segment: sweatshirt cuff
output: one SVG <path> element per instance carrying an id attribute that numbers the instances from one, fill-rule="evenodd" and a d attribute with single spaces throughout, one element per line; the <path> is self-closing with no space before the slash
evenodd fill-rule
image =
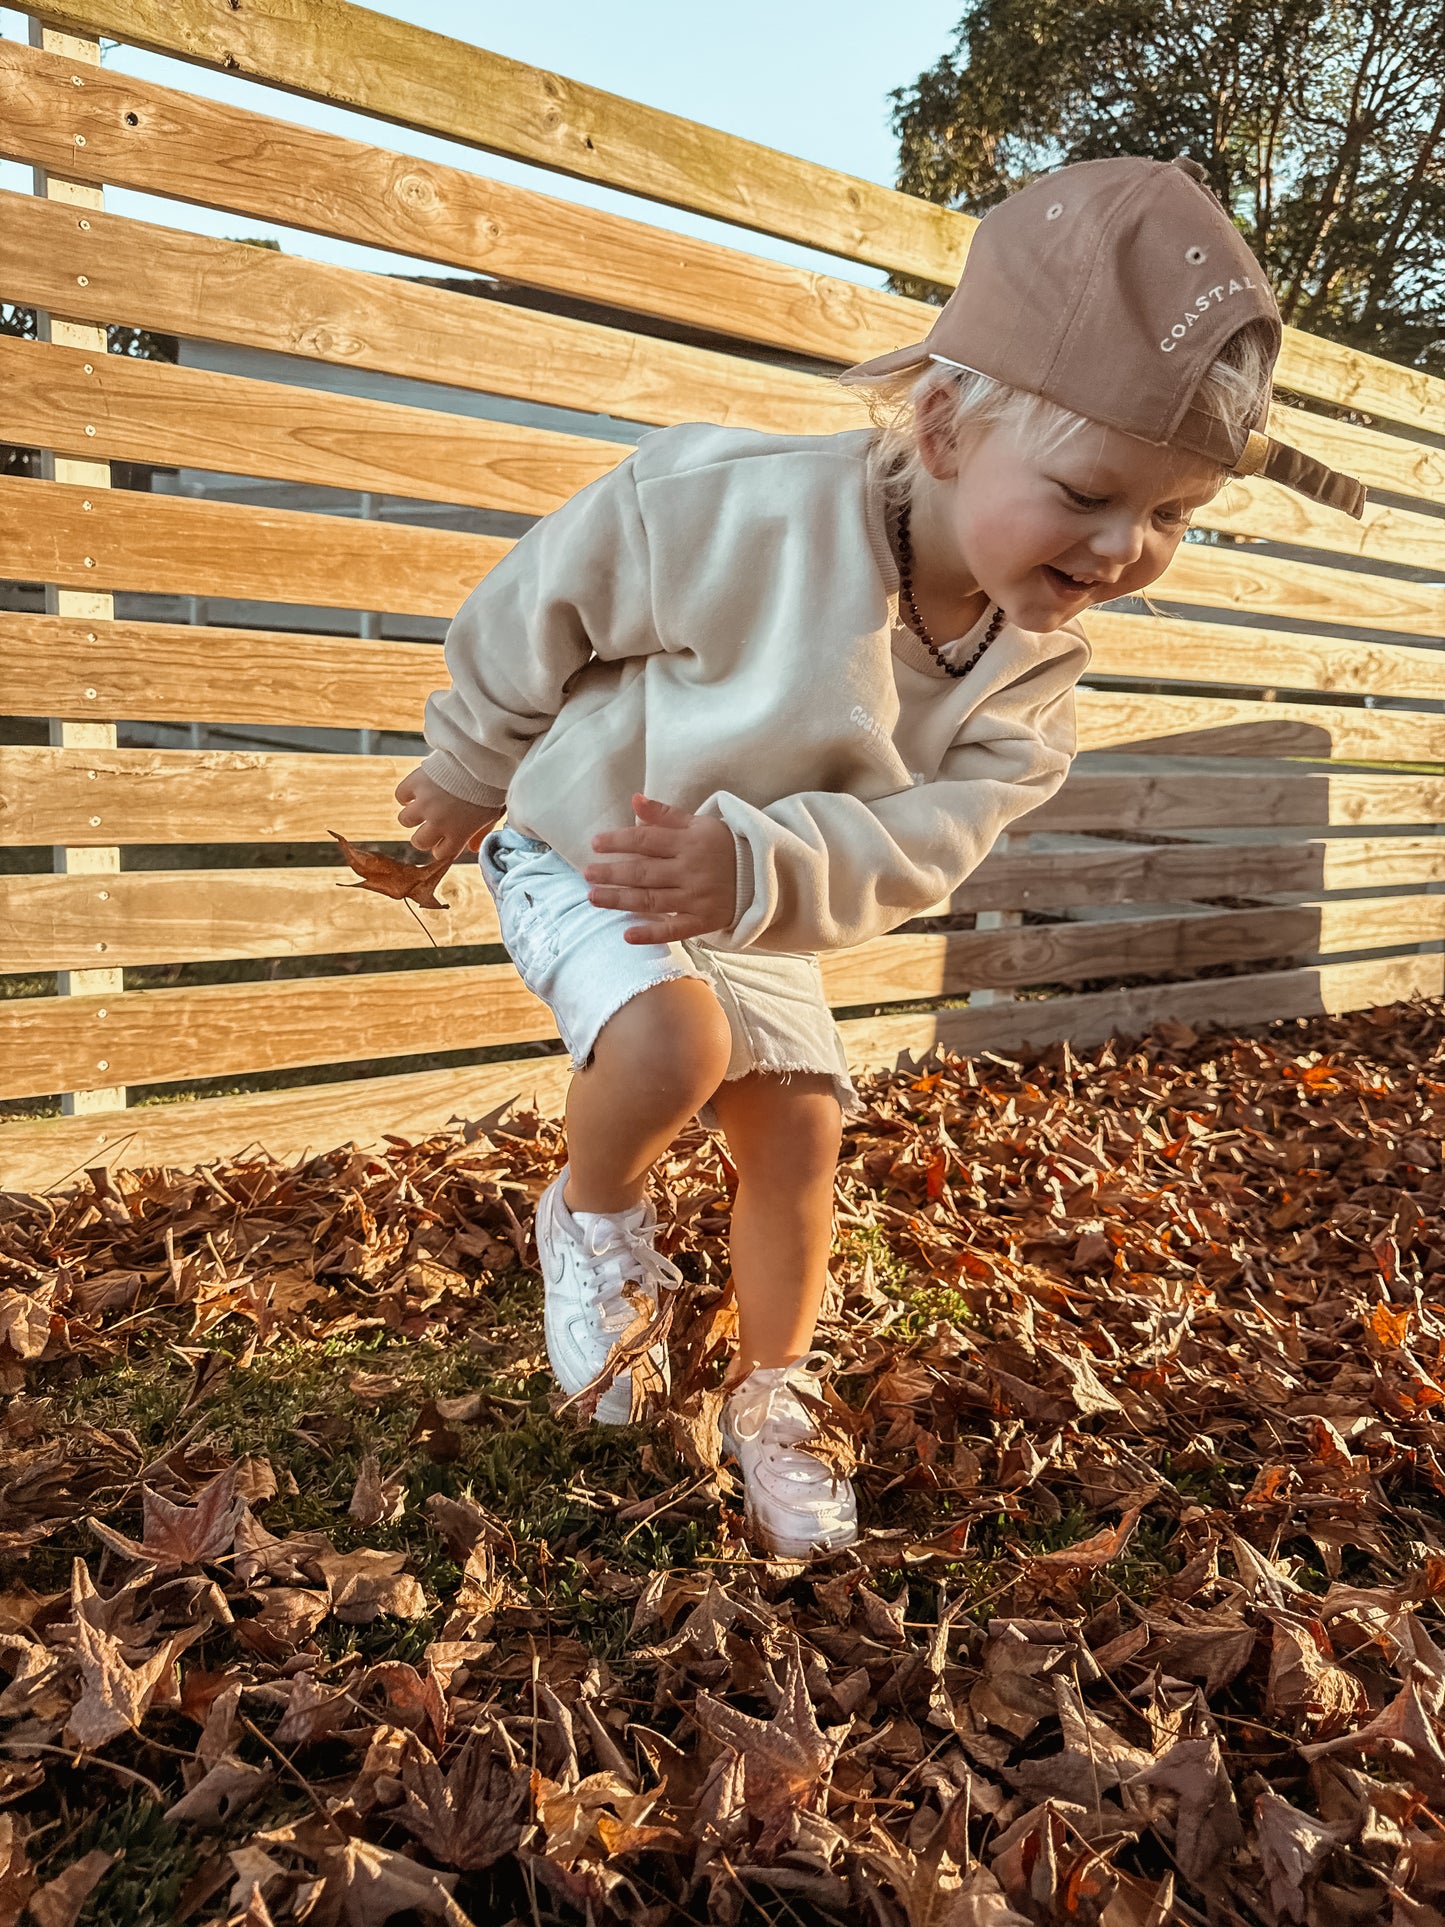
<path id="1" fill-rule="evenodd" d="M 439 787 L 460 800 L 485 808 L 505 808 L 507 790 L 480 782 L 455 758 L 445 751 L 436 750 L 426 757 L 420 767 L 427 777 Z"/>
<path id="2" fill-rule="evenodd" d="M 736 848 L 736 887 L 735 912 L 730 931 L 736 933 L 752 905 L 755 889 L 754 867 L 751 846 L 747 838 L 730 825 L 734 837 Z"/>

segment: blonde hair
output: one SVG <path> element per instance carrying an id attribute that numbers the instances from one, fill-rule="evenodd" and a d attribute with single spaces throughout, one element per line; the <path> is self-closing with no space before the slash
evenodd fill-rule
<path id="1" fill-rule="evenodd" d="M 919 421 L 929 397 L 941 391 L 952 398 L 947 430 L 957 443 L 973 431 L 1006 423 L 1014 424 L 1024 446 L 1033 456 L 1047 453 L 1090 424 L 1083 417 L 1043 397 L 1018 390 L 974 370 L 931 360 L 921 373 L 914 371 L 851 385 L 864 398 L 875 425 L 885 497 L 893 508 L 913 498 L 925 471 L 919 444 Z M 1252 428 L 1262 419 L 1272 395 L 1272 336 L 1265 324 L 1254 321 L 1232 336 L 1200 382 L 1195 403 L 1236 428 Z M 1213 486 L 1217 490 L 1229 477 L 1222 465 Z"/>

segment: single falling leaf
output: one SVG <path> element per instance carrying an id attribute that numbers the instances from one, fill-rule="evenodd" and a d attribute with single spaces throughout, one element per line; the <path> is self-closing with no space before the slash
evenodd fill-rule
<path id="1" fill-rule="evenodd" d="M 336 831 L 328 831 L 337 841 L 348 864 L 359 878 L 359 883 L 340 887 L 361 887 L 395 900 L 406 901 L 426 909 L 445 910 L 451 906 L 435 897 L 435 887 L 451 866 L 454 859 L 438 859 L 423 863 L 413 863 L 361 849 Z"/>

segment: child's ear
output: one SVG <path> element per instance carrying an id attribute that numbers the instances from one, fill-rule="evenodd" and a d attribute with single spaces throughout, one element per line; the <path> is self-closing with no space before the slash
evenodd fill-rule
<path id="1" fill-rule="evenodd" d="M 937 387 L 929 390 L 917 405 L 915 422 L 919 455 L 925 469 L 936 481 L 951 481 L 957 475 L 959 455 L 956 430 L 953 417 L 954 399 L 948 388 Z"/>

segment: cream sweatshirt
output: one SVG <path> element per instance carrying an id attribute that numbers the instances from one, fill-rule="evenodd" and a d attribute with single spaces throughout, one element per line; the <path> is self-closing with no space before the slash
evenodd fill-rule
<path id="1" fill-rule="evenodd" d="M 634 824 L 633 792 L 725 821 L 737 843 L 737 899 L 732 925 L 706 938 L 718 947 L 806 953 L 848 947 L 879 935 L 941 901 L 975 868 L 1007 825 L 1043 803 L 1062 783 L 1075 749 L 1074 688 L 1090 652 L 1075 626 L 1040 635 L 1005 625 L 973 671 L 950 678 L 897 616 L 898 571 L 887 540 L 872 429 L 808 438 L 687 424 L 650 433 L 629 458 L 532 527 L 463 604 L 445 640 L 451 685 L 426 704 L 427 775 L 459 799 L 506 807 L 512 826 L 549 844 L 579 871 L 593 860 L 592 835 Z M 943 651 L 962 662 L 981 642 L 985 621 Z"/>

